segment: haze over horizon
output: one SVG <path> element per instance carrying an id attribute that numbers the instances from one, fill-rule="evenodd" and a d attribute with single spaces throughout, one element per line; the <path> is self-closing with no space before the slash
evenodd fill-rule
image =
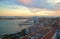
<path id="1" fill-rule="evenodd" d="M 60 0 L 0 0 L 0 16 L 60 16 Z"/>

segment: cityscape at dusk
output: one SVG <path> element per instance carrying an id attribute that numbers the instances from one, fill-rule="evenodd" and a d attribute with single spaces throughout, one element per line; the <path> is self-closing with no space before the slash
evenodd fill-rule
<path id="1" fill-rule="evenodd" d="M 60 0 L 0 0 L 0 39 L 60 39 Z"/>

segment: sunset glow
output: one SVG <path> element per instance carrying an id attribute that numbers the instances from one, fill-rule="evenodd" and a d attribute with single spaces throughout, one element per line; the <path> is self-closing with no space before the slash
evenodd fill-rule
<path id="1" fill-rule="evenodd" d="M 34 0 L 14 0 L 16 1 L 12 0 L 14 1 L 10 0 L 5 0 L 7 1 L 3 0 L 4 1 L 1 0 L 0 5 L 0 16 L 60 16 L 60 12 L 57 11 L 60 11 L 60 5 L 59 7 L 60 3 L 59 5 L 60 1 L 60 0 L 49 0 L 45 1 L 37 0 L 38 1 Z M 39 3 L 40 3 L 40 4 L 39 5 Z M 42 4 L 43 4 L 43 5 L 42 6 Z M 47 4 L 47 5 L 46 6 L 46 4 Z"/>

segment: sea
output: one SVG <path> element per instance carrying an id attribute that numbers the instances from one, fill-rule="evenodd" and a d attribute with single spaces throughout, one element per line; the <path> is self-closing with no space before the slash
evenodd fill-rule
<path id="1" fill-rule="evenodd" d="M 20 26 L 19 23 L 21 20 L 0 20 L 0 36 L 6 34 L 11 34 L 19 32 L 23 29 L 27 28 L 29 26 Z"/>

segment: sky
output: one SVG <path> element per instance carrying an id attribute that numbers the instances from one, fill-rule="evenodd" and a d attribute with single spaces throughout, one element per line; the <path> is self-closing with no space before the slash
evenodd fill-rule
<path id="1" fill-rule="evenodd" d="M 0 0 L 0 16 L 60 16 L 60 0 Z"/>

